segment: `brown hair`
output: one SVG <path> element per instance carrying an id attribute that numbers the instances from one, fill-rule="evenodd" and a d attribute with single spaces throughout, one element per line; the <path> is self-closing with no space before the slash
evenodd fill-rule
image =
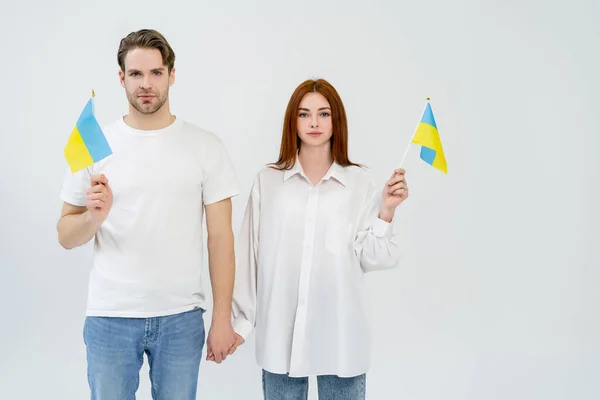
<path id="1" fill-rule="evenodd" d="M 169 72 L 173 69 L 175 61 L 175 53 L 163 35 L 157 31 L 152 29 L 143 29 L 133 32 L 132 32 L 122 39 L 120 43 L 117 55 L 118 64 L 122 71 L 125 71 L 124 59 L 128 52 L 136 48 L 142 48 L 155 49 L 159 50 L 162 56 L 163 64 L 167 66 Z"/>
<path id="2" fill-rule="evenodd" d="M 293 93 L 288 103 L 284 119 L 282 136 L 278 161 L 272 164 L 277 170 L 290 169 L 294 166 L 296 159 L 296 154 L 300 146 L 300 139 L 297 133 L 297 115 L 299 106 L 301 101 L 305 95 L 311 92 L 317 92 L 324 96 L 331 106 L 331 112 L 333 133 L 330 141 L 333 160 L 344 167 L 353 165 L 361 167 L 360 165 L 351 162 L 348 157 L 348 131 L 347 120 L 344 105 L 337 91 L 330 83 L 323 79 L 306 80 L 297 87 Z"/>

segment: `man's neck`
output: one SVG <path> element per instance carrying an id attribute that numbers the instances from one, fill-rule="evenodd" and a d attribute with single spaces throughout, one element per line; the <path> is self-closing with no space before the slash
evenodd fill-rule
<path id="1" fill-rule="evenodd" d="M 129 113 L 124 118 L 125 123 L 132 128 L 140 130 L 157 130 L 165 128 L 171 125 L 175 120 L 175 116 L 170 113 L 169 107 L 166 104 L 153 114 L 146 115 L 141 113 L 133 107 L 129 106 Z"/>
<path id="2" fill-rule="evenodd" d="M 299 161 L 306 175 L 313 185 L 317 184 L 325 175 L 332 165 L 333 159 L 329 143 L 324 144 L 326 145 L 320 147 L 302 146 L 299 153 Z"/>

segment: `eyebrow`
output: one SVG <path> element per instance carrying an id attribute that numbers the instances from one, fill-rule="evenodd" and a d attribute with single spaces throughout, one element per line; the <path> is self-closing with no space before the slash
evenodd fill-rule
<path id="1" fill-rule="evenodd" d="M 318 111 L 325 110 L 329 110 L 331 111 L 330 107 L 322 107 L 318 109 Z M 306 111 L 310 111 L 309 109 L 303 108 L 299 108 L 299 110 Z"/>
<path id="2" fill-rule="evenodd" d="M 164 67 L 157 67 L 159 68 L 155 68 L 151 69 L 151 72 L 162 71 L 166 70 L 165 69 Z M 141 72 L 140 70 L 134 69 L 130 69 L 129 68 L 128 73 L 137 72 Z"/>

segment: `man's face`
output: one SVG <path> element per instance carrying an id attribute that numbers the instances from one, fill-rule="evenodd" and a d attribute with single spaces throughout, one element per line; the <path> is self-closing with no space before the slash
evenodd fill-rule
<path id="1" fill-rule="evenodd" d="M 119 71 L 121 85 L 125 88 L 127 97 L 130 104 L 139 112 L 146 115 L 152 114 L 159 110 L 168 100 L 169 87 L 174 83 L 174 67 L 169 74 L 167 66 L 163 65 L 162 57 L 160 51 L 156 49 L 136 48 L 127 53 L 124 60 L 125 71 Z"/>

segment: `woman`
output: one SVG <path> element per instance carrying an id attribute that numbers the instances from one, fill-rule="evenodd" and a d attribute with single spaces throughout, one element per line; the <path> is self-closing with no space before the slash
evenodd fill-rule
<path id="1" fill-rule="evenodd" d="M 369 365 L 369 339 L 367 294 L 363 273 L 396 267 L 399 259 L 399 241 L 391 226 L 396 207 L 409 196 L 402 168 L 395 171 L 382 189 L 374 186 L 364 168 L 349 161 L 347 147 L 348 132 L 344 106 L 336 90 L 325 80 L 308 80 L 301 84 L 292 95 L 286 111 L 279 160 L 259 171 L 252 187 L 237 247 L 237 263 L 233 305 L 234 329 L 239 336 L 230 354 L 255 330 L 257 363 L 263 368 L 263 390 L 265 399 L 307 399 L 308 376 L 317 376 L 319 400 L 336 399 L 352 400 L 365 398 L 365 378 Z"/>

